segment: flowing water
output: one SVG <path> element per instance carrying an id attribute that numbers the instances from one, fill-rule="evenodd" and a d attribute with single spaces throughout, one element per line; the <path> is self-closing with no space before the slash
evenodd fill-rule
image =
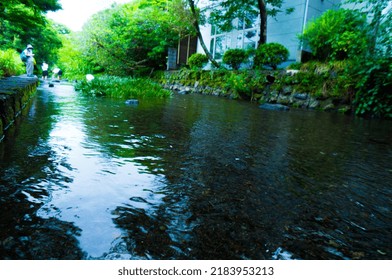
<path id="1" fill-rule="evenodd" d="M 7 134 L 0 147 L 0 259 L 392 259 L 392 122 L 357 119 L 338 114 L 296 110 L 285 112 L 264 111 L 254 104 L 200 95 L 177 95 L 165 100 L 141 100 L 138 106 L 125 105 L 124 101 L 79 96 L 69 84 L 50 88 L 45 83 L 39 89 L 29 108 Z"/>

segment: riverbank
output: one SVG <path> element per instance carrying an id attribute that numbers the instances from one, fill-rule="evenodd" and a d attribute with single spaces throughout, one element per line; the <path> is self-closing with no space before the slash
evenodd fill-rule
<path id="1" fill-rule="evenodd" d="M 35 92 L 39 82 L 38 78 L 34 77 L 28 77 L 25 75 L 20 76 L 14 76 L 0 79 L 0 141 L 2 141 L 4 137 L 5 131 L 13 124 L 15 120 L 26 106 L 31 97 Z"/>
<path id="2" fill-rule="evenodd" d="M 335 71 L 329 69 L 324 72 L 319 71 L 299 71 L 295 70 L 263 71 L 224 71 L 218 70 L 214 71 L 192 70 L 169 71 L 157 73 L 154 78 L 165 88 L 185 94 L 194 93 L 209 95 L 221 96 L 233 99 L 241 99 L 262 104 L 277 104 L 289 107 L 326 111 L 336 111 L 349 114 L 353 111 L 353 91 L 351 87 L 343 83 Z"/>

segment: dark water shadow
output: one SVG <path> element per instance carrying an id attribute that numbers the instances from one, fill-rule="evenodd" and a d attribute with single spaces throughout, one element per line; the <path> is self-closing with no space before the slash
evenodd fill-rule
<path id="1" fill-rule="evenodd" d="M 66 187 L 65 183 L 74 180 L 63 174 L 61 170 L 69 168 L 66 163 L 56 159 L 52 150 L 46 143 L 50 131 L 56 120 L 54 116 L 59 113 L 59 108 L 49 99 L 53 98 L 49 92 L 39 92 L 27 111 L 27 108 L 20 117 L 17 124 L 8 131 L 4 142 L 0 144 L 0 198 L 0 259 L 32 259 L 36 260 L 55 259 L 81 259 L 84 255 L 83 251 L 79 248 L 77 238 L 80 230 L 73 225 L 55 218 L 43 219 L 37 213 L 42 205 L 49 200 L 54 190 Z"/>

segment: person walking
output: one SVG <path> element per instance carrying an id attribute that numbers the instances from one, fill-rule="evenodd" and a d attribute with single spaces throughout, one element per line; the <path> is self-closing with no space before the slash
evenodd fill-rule
<path id="1" fill-rule="evenodd" d="M 47 63 L 44 60 L 41 67 L 42 69 L 42 78 L 45 80 L 47 80 L 48 76 L 48 67 L 49 67 Z"/>
<path id="2" fill-rule="evenodd" d="M 58 73 L 58 79 L 61 80 L 63 73 L 64 72 L 60 69 Z"/>
<path id="3" fill-rule="evenodd" d="M 34 61 L 33 46 L 30 44 L 29 43 L 24 51 L 26 58 L 27 56 L 26 65 L 26 73 L 28 77 L 34 77 L 33 73 L 34 69 Z"/>
<path id="4" fill-rule="evenodd" d="M 62 74 L 62 70 L 60 68 L 56 67 L 53 71 L 53 77 L 57 76 L 57 78 L 60 82 Z"/>

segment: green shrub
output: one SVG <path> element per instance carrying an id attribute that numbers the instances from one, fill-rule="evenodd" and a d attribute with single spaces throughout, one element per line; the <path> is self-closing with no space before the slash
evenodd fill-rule
<path id="1" fill-rule="evenodd" d="M 245 80 L 246 76 L 243 74 L 236 74 L 232 73 L 226 80 L 226 82 L 225 86 L 227 90 L 232 90 L 234 95 L 233 94 L 233 98 L 238 98 L 241 96 L 245 95 L 249 96 L 251 93 L 249 89 L 246 84 Z"/>
<path id="2" fill-rule="evenodd" d="M 103 76 L 94 78 L 91 82 L 85 81 L 80 82 L 75 85 L 75 90 L 79 91 L 84 94 L 94 96 L 104 96 L 108 97 L 124 99 L 135 98 L 142 98 L 159 97 L 161 98 L 170 96 L 171 92 L 162 88 L 159 84 L 153 82 L 152 80 L 140 78 L 123 78 L 112 76 Z"/>
<path id="3" fill-rule="evenodd" d="M 289 56 L 289 51 L 282 45 L 278 43 L 268 43 L 266 44 L 260 45 L 256 51 L 256 54 L 254 60 L 254 64 L 256 68 L 262 68 L 264 64 L 270 67 L 275 70 L 276 70 L 278 65 L 283 62 L 287 60 Z"/>
<path id="4" fill-rule="evenodd" d="M 287 67 L 287 69 L 292 70 L 300 70 L 302 65 L 302 63 L 300 62 L 296 62 L 291 64 Z"/>
<path id="5" fill-rule="evenodd" d="M 200 69 L 208 62 L 208 58 L 206 55 L 198 53 L 195 53 L 190 56 L 188 60 L 188 63 L 191 69 Z"/>
<path id="6" fill-rule="evenodd" d="M 223 56 L 223 61 L 224 63 L 229 65 L 232 69 L 237 70 L 239 69 L 241 64 L 245 62 L 248 56 L 246 51 L 242 49 L 230 49 L 226 51 Z"/>
<path id="7" fill-rule="evenodd" d="M 242 71 L 237 73 L 229 72 L 225 79 L 225 88 L 233 93 L 236 98 L 240 97 L 244 99 L 254 100 L 260 97 L 259 95 L 262 93 L 266 83 L 265 73 L 257 71 Z"/>
<path id="8" fill-rule="evenodd" d="M 382 117 L 392 119 L 392 58 L 380 58 L 366 61 L 357 64 L 353 69 L 354 72 L 358 73 L 360 78 L 356 84 L 357 92 L 355 100 L 356 110 L 357 115 L 372 117 Z"/>
<path id="9" fill-rule="evenodd" d="M 308 24 L 303 34 L 298 37 L 304 44 L 310 48 L 315 58 L 318 60 L 324 61 L 330 59 L 337 60 L 341 60 L 353 57 L 361 54 L 366 51 L 369 40 L 369 36 L 366 31 L 367 27 L 366 17 L 356 11 L 340 9 L 338 10 L 328 10 L 320 17 Z"/>
<path id="10" fill-rule="evenodd" d="M 6 77 L 16 75 L 20 75 L 24 73 L 24 67 L 22 62 L 21 62 L 19 54 L 14 50 L 13 49 L 9 49 L 4 51 L 0 49 L 0 77 Z"/>

